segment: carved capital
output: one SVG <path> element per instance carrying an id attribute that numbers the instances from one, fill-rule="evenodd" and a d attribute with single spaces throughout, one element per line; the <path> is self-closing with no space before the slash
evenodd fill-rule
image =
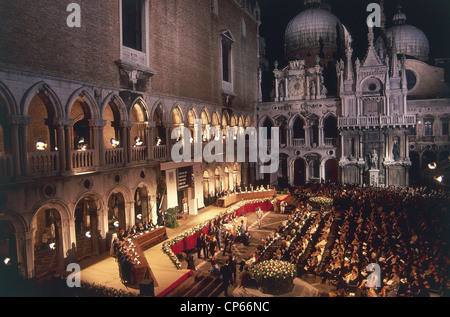
<path id="1" fill-rule="evenodd" d="M 9 124 L 14 125 L 28 125 L 31 121 L 31 116 L 13 115 L 9 115 L 7 118 Z"/>
<path id="2" fill-rule="evenodd" d="M 107 122 L 106 120 L 96 119 L 90 119 L 89 122 L 89 126 L 93 128 L 104 128 L 102 127 L 106 126 Z"/>

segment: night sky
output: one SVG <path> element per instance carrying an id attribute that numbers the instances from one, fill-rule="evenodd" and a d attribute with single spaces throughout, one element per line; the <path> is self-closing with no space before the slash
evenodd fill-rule
<path id="1" fill-rule="evenodd" d="M 415 26 L 424 32 L 430 41 L 430 58 L 450 58 L 450 0 L 385 0 L 386 29 L 392 26 L 392 17 L 397 11 L 397 7 L 400 1 L 402 10 L 406 15 L 408 24 Z M 273 69 L 273 62 L 277 60 L 281 68 L 286 65 L 284 58 L 284 33 L 289 21 L 305 9 L 304 0 L 258 0 L 261 11 L 261 19 L 260 36 L 264 37 L 266 42 L 266 57 L 269 61 L 270 73 Z M 326 0 L 331 6 L 332 11 L 348 29 L 353 38 L 353 45 L 354 55 L 363 60 L 367 47 L 367 29 L 366 20 L 370 13 L 366 11 L 367 5 L 374 2 L 379 3 L 379 0 Z"/>

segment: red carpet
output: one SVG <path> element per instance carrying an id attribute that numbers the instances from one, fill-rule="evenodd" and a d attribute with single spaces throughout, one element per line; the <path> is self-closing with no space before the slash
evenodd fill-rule
<path id="1" fill-rule="evenodd" d="M 167 288 L 156 296 L 157 297 L 163 297 L 165 296 L 179 285 L 183 282 L 189 277 L 193 274 L 193 271 L 191 270 L 185 274 L 173 283 Z"/>

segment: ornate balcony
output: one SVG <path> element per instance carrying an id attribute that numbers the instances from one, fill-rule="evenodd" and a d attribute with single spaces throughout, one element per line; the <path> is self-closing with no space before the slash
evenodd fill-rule
<path id="1" fill-rule="evenodd" d="M 340 129 L 347 128 L 354 128 L 363 127 L 361 128 L 370 127 L 384 127 L 407 126 L 416 126 L 416 115 L 407 115 L 401 116 L 393 115 L 391 116 L 374 116 L 352 117 L 340 117 L 338 121 L 338 125 Z"/>
<path id="2" fill-rule="evenodd" d="M 82 151 L 76 150 L 78 151 L 71 151 L 71 163 L 72 169 L 76 172 L 82 172 L 94 169 L 95 167 L 94 154 L 95 156 L 95 150 L 86 150 Z"/>
<path id="3" fill-rule="evenodd" d="M 165 145 L 161 145 L 157 146 L 153 146 L 153 152 L 152 150 L 153 159 L 158 160 L 165 160 L 167 157 L 167 146 Z"/>
<path id="4" fill-rule="evenodd" d="M 124 164 L 125 160 L 124 153 L 124 149 L 122 148 L 113 148 L 111 149 L 105 149 L 105 165 L 119 165 Z"/>
<path id="5" fill-rule="evenodd" d="M 57 172 L 59 167 L 59 159 L 58 161 L 59 154 L 57 150 L 52 152 L 44 152 L 28 153 L 28 166 L 30 174 L 39 174 L 53 172 Z"/>

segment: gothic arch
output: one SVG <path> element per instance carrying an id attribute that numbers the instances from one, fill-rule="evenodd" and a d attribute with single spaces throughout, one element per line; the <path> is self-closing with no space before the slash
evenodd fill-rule
<path id="1" fill-rule="evenodd" d="M 85 87 L 81 87 L 73 92 L 69 98 L 66 104 L 65 111 L 67 116 L 69 117 L 74 103 L 75 103 L 77 99 L 81 98 L 85 103 L 88 106 L 90 114 L 92 119 L 99 119 L 100 117 L 99 108 L 97 103 L 93 95 L 92 91 Z"/>
<path id="2" fill-rule="evenodd" d="M 150 120 L 153 120 L 155 112 L 159 111 L 161 116 L 162 123 L 169 121 L 167 117 L 167 113 L 164 102 L 161 100 L 159 100 L 155 102 L 150 110 L 150 117 L 149 115 Z"/>
<path id="3" fill-rule="evenodd" d="M 0 100 L 4 100 L 8 115 L 19 115 L 21 110 L 17 107 L 17 103 L 13 96 L 7 87 L 7 86 L 0 82 Z"/>
<path id="4" fill-rule="evenodd" d="M 211 122 L 211 117 L 209 112 L 207 108 L 208 107 L 203 107 L 202 111 L 201 112 L 202 125 L 208 124 L 208 126 Z M 205 118 L 206 122 L 205 124 L 204 120 Z"/>
<path id="5" fill-rule="evenodd" d="M 187 112 L 185 126 L 188 127 L 195 124 L 195 120 L 201 118 L 201 116 L 199 116 L 195 106 L 194 107 L 193 105 L 189 107 Z M 191 121 L 192 119 L 192 123 Z"/>
<path id="6" fill-rule="evenodd" d="M 272 126 L 273 127 L 277 126 L 276 125 L 275 121 L 269 116 L 267 115 L 265 115 L 261 117 L 258 123 L 258 127 L 264 127 L 264 125 L 267 119 L 268 120 L 271 122 Z"/>
<path id="7" fill-rule="evenodd" d="M 103 119 L 105 108 L 106 110 L 107 105 L 111 103 L 115 106 L 112 112 L 116 111 L 118 116 L 119 116 L 119 121 L 127 121 L 129 117 L 128 116 L 128 112 L 125 104 L 121 98 L 115 93 L 110 93 L 104 100 L 101 107 L 101 116 Z"/>
<path id="8" fill-rule="evenodd" d="M 137 105 L 139 105 L 140 108 L 143 116 L 140 121 L 148 122 L 150 117 L 150 112 L 149 112 L 147 104 L 143 98 L 139 96 L 131 103 L 131 105 L 130 109 L 128 113 L 128 117 L 131 119 L 132 118 L 132 114 L 133 108 Z"/>
<path id="9" fill-rule="evenodd" d="M 221 119 L 219 114 L 216 110 L 211 117 L 210 125 L 213 126 L 218 126 L 220 127 L 222 123 L 221 124 Z"/>
<path id="10" fill-rule="evenodd" d="M 293 129 L 294 124 L 297 118 L 298 118 L 303 121 L 304 126 L 305 125 L 307 121 L 305 117 L 298 113 L 292 116 L 291 117 L 288 122 L 289 129 Z"/>
<path id="11" fill-rule="evenodd" d="M 31 86 L 24 95 L 21 102 L 21 111 L 23 115 L 27 115 L 29 110 L 29 106 L 33 98 L 37 95 L 41 96 L 46 98 L 48 102 L 44 102 L 46 105 L 48 113 L 50 117 L 61 118 L 65 117 L 64 111 L 61 105 L 61 103 L 57 95 L 50 87 L 47 83 L 41 81 Z"/>
<path id="12" fill-rule="evenodd" d="M 322 126 L 326 123 L 325 122 L 330 116 L 335 118 L 336 120 L 337 118 L 337 117 L 335 113 L 328 111 L 321 117 L 320 117 L 319 121 L 319 125 L 323 125 Z"/>
<path id="13" fill-rule="evenodd" d="M 170 120 L 173 124 L 177 124 L 180 125 L 186 122 L 186 117 L 180 105 L 179 104 L 175 104 L 172 108 L 170 112 L 171 117 Z M 176 116 L 178 113 L 178 117 L 173 117 Z"/>

